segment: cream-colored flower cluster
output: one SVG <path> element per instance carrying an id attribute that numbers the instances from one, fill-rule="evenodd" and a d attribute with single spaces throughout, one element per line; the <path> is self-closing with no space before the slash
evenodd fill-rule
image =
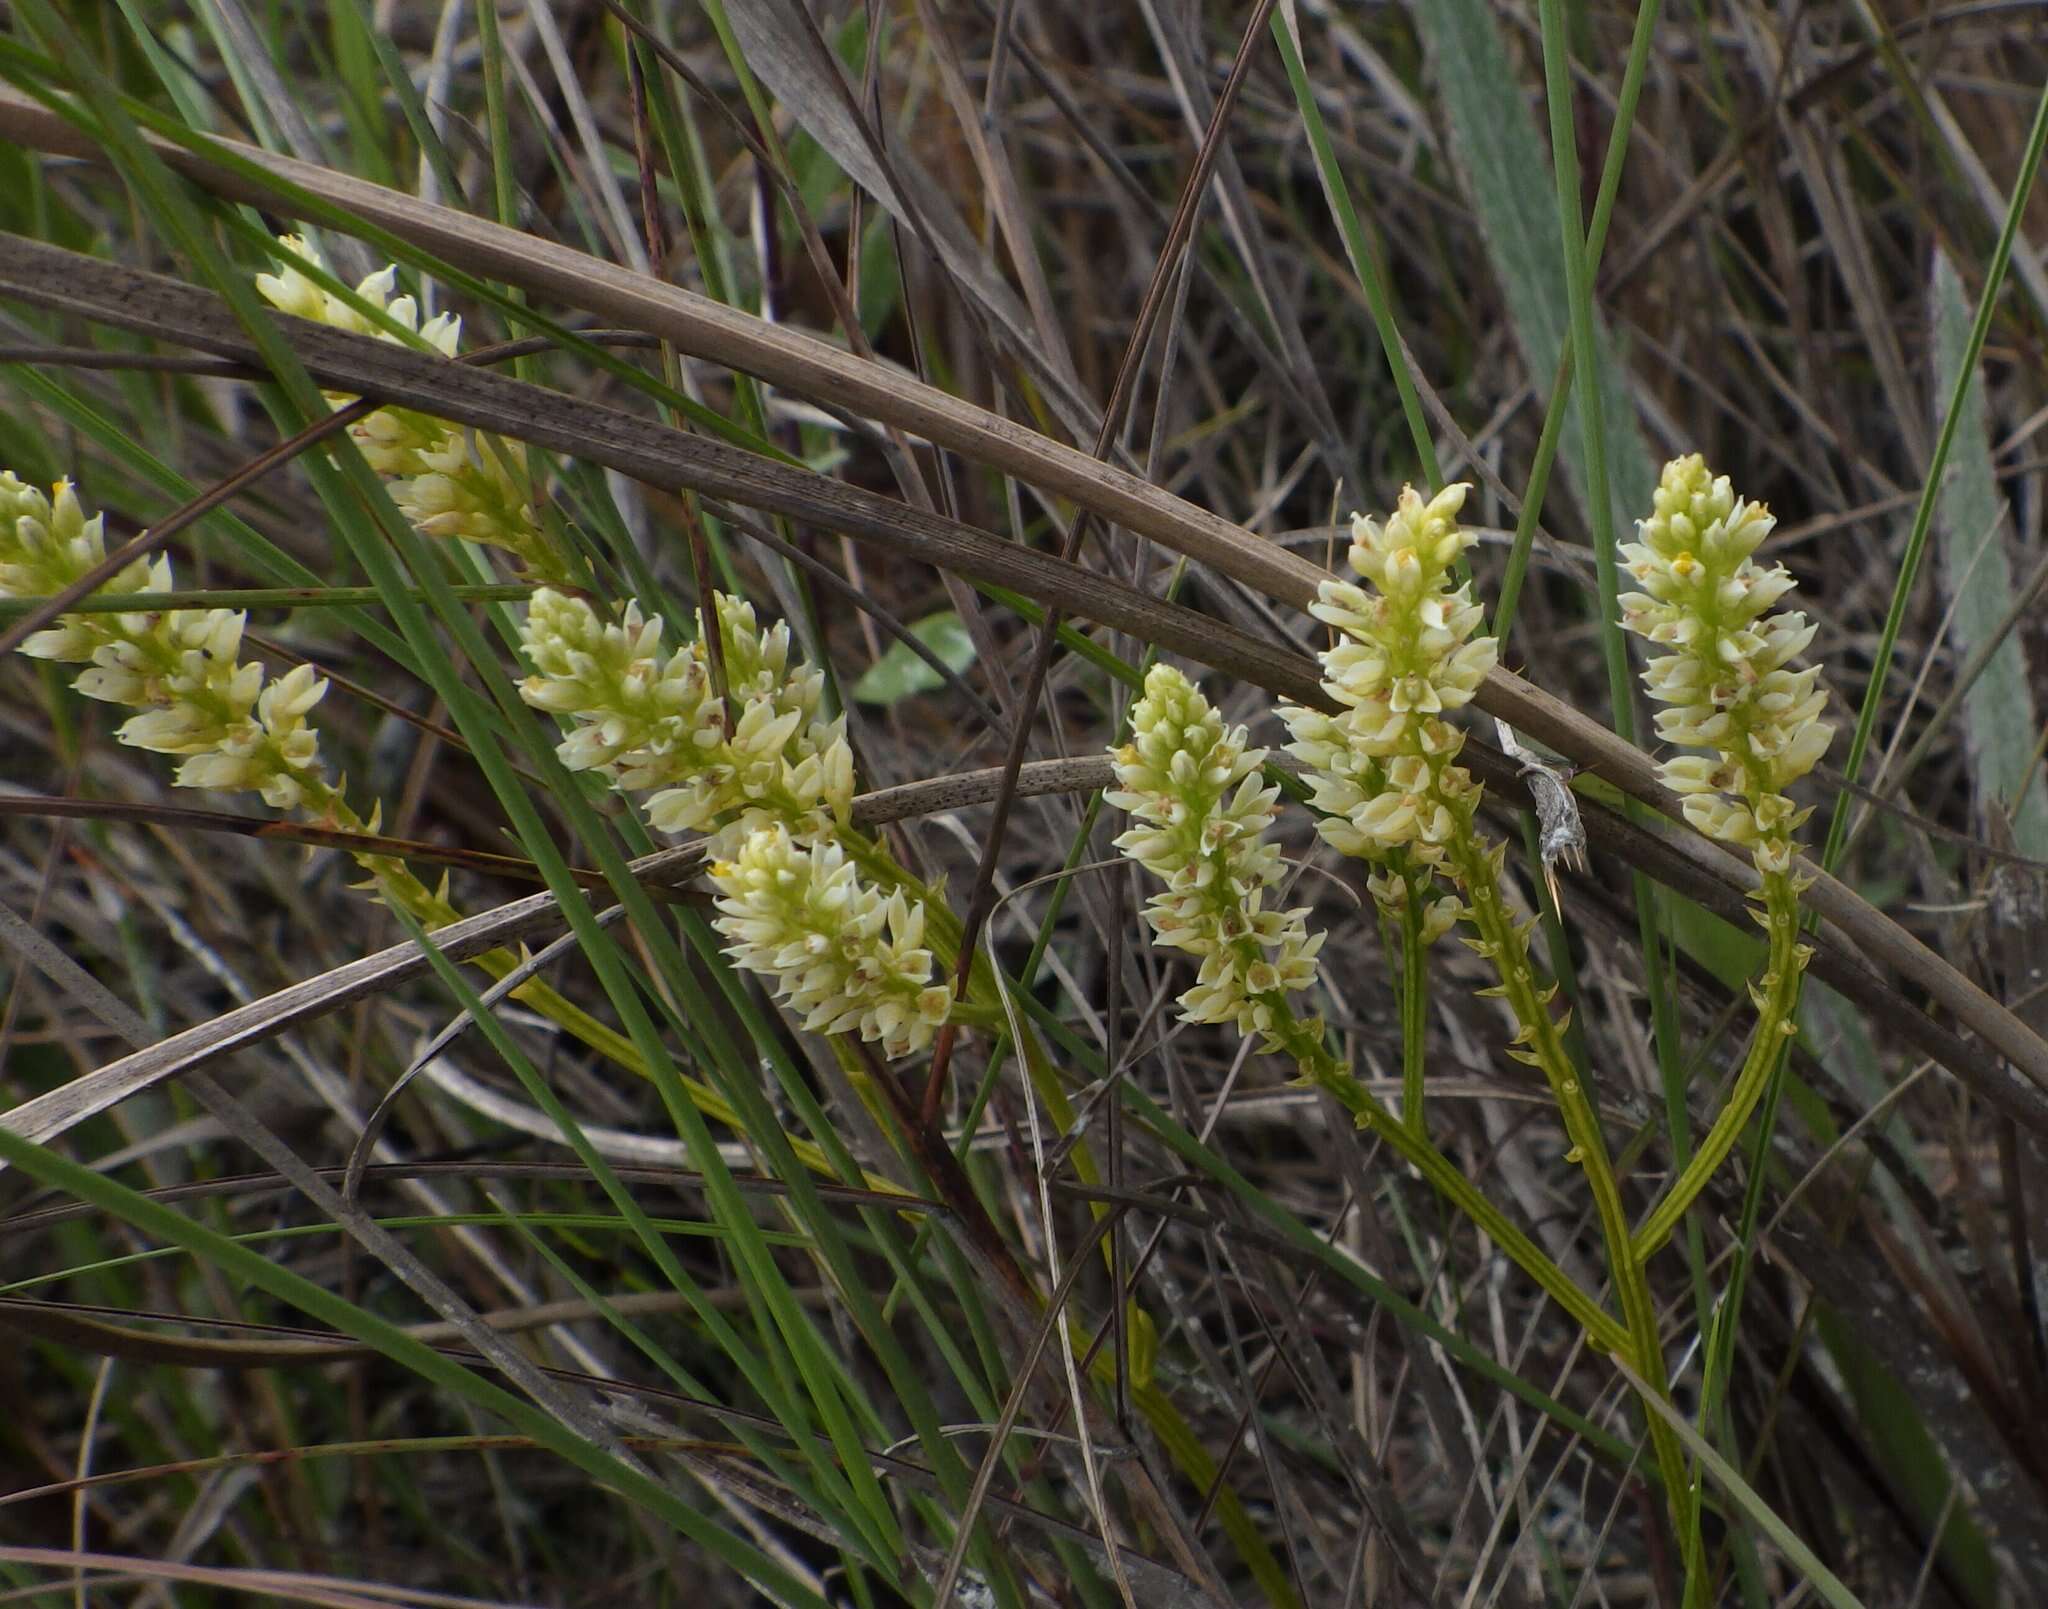
<path id="1" fill-rule="evenodd" d="M 1278 848 L 1262 837 L 1276 813 L 1277 789 L 1262 783 L 1263 750 L 1247 749 L 1245 727 L 1226 729 L 1219 714 L 1181 672 L 1162 663 L 1148 672 L 1143 696 L 1132 710 L 1132 740 L 1112 753 L 1119 788 L 1105 795 L 1109 803 L 1132 813 L 1138 823 L 1118 838 L 1117 847 L 1166 883 L 1144 912 L 1160 943 L 1201 958 L 1197 983 L 1179 999 L 1187 1021 L 1235 1023 L 1245 1033 L 1272 1029 L 1278 997 L 1311 985 L 1324 935 L 1307 933 L 1305 909 L 1267 909 L 1265 902 L 1284 870 Z"/>
<path id="2" fill-rule="evenodd" d="M 808 1031 L 857 1032 L 893 1058 L 921 1051 L 948 1017 L 953 995 L 932 979 L 933 961 L 923 942 L 926 906 L 899 887 L 886 893 L 863 878 L 847 847 L 855 775 L 843 718 L 823 719 L 823 673 L 793 657 L 787 624 L 763 628 L 746 601 L 715 593 L 729 703 L 719 698 L 704 642 L 666 647 L 663 622 L 630 604 L 613 624 L 580 599 L 546 589 L 535 593 L 521 631 L 533 674 L 520 685 L 525 701 L 573 723 L 557 754 L 572 770 L 597 770 L 625 793 L 648 793 L 646 815 L 660 832 L 708 832 L 722 855 L 710 873 L 719 893 L 714 921 L 737 964 L 768 977 Z"/>
<path id="3" fill-rule="evenodd" d="M 73 684 L 87 696 L 142 711 L 119 727 L 117 739 L 134 747 L 184 757 L 175 777 L 180 786 L 256 792 L 277 809 L 325 801 L 331 792 L 319 762 L 317 734 L 305 719 L 328 685 L 307 665 L 267 682 L 261 664 L 237 662 L 245 618 L 240 612 L 213 609 L 69 614 L 26 640 L 21 651 L 35 658 L 86 665 Z M 105 559 L 102 515 L 87 518 L 68 480 L 57 484 L 50 497 L 8 472 L 0 472 L 0 597 L 52 596 L 75 583 Z M 171 562 L 161 557 L 128 565 L 99 591 L 118 593 L 172 590 Z"/>
<path id="4" fill-rule="evenodd" d="M 1411 488 L 1404 488 L 1395 512 L 1383 524 L 1355 514 L 1349 564 L 1371 589 L 1333 578 L 1322 582 L 1312 612 L 1342 635 L 1322 656 L 1325 690 L 1340 707 L 1334 715 L 1287 704 L 1282 711 L 1293 740 L 1288 748 L 1307 768 L 1323 837 L 1342 853 L 1382 862 L 1401 849 L 1418 870 L 1439 866 L 1454 837 L 1467 830 L 1479 797 L 1479 787 L 1455 761 L 1465 739 L 1443 716 L 1469 702 L 1496 661 L 1495 639 L 1474 634 L 1483 616 L 1466 585 L 1453 585 L 1453 566 L 1473 539 L 1456 522 L 1467 488 L 1454 484 L 1426 502 Z M 1432 939 L 1449 930 L 1460 912 L 1456 900 L 1445 896 L 1426 907 L 1423 932 Z M 1384 872 L 1371 881 L 1383 905 L 1398 906 L 1406 896 L 1405 880 Z"/>
<path id="5" fill-rule="evenodd" d="M 1713 752 L 1672 758 L 1663 765 L 1665 783 L 1684 797 L 1685 816 L 1699 829 L 1722 841 L 1752 847 L 1761 870 L 1780 873 L 1791 866 L 1792 834 L 1804 817 L 1783 790 L 1814 767 L 1832 739 L 1832 728 L 1819 719 L 1827 703 L 1818 668 L 1792 669 L 1790 662 L 1810 644 L 1816 628 L 1799 612 L 1766 613 L 1796 585 L 1782 565 L 1764 569 L 1751 556 L 1775 524 L 1767 507 L 1735 498 L 1728 478 L 1713 476 L 1698 454 L 1665 465 L 1650 518 L 1639 525 L 1641 540 L 1620 549 L 1630 573 L 1645 590 L 1620 597 L 1625 628 L 1672 650 L 1651 660 L 1642 678 L 1652 697 L 1665 706 L 1656 713 L 1659 735 L 1668 742 Z"/>
<path id="6" fill-rule="evenodd" d="M 777 994 L 811 1032 L 856 1033 L 894 1059 L 927 1047 L 951 1010 L 952 993 L 943 983 L 933 983 L 933 957 L 924 944 L 925 908 L 898 889 L 886 895 L 864 882 L 840 845 L 828 839 L 805 842 L 780 823 L 749 832 L 734 858 L 713 864 L 718 929 L 730 941 L 725 951 L 738 965 L 771 979 Z"/>
<path id="7" fill-rule="evenodd" d="M 351 425 L 349 433 L 374 471 L 393 480 L 391 495 L 400 512 L 425 535 L 461 539 L 500 548 L 514 555 L 527 571 L 543 579 L 561 579 L 560 567 L 528 495 L 525 450 L 519 443 L 465 429 L 412 410 L 386 406 Z M 279 273 L 256 275 L 257 290 L 283 311 L 353 333 L 398 339 L 288 263 Z M 460 319 L 445 313 L 419 324 L 417 302 L 409 295 L 394 296 L 396 267 L 388 267 L 361 280 L 356 295 L 444 356 L 454 356 L 460 335 Z M 277 243 L 288 257 L 326 268 L 315 248 L 301 236 L 284 236 Z"/>
<path id="8" fill-rule="evenodd" d="M 732 716 L 717 694 L 703 641 L 667 649 L 662 621 L 629 604 L 619 623 L 604 623 L 586 601 L 544 589 L 535 594 L 522 629 L 523 646 L 535 672 L 520 688 L 528 704 L 571 719 L 574 727 L 557 752 L 569 769 L 597 769 L 625 792 L 653 792 L 647 803 L 648 818 L 659 831 L 705 831 L 781 824 L 801 839 L 815 838 L 846 822 L 854 787 L 852 758 L 841 719 L 821 719 L 822 673 L 791 658 L 787 625 L 761 629 L 750 604 L 723 594 L 715 595 Z"/>

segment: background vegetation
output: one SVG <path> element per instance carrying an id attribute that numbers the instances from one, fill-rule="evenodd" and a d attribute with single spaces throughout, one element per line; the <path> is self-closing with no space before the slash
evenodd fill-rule
<path id="1" fill-rule="evenodd" d="M 1225 1035 L 1171 1023 L 1182 974 L 1143 944 L 1098 765 L 1149 652 L 1212 668 L 1211 696 L 1270 743 L 1274 698 L 1312 685 L 1307 593 L 1347 511 L 1461 478 L 1505 666 L 1484 706 L 1579 769 L 1591 845 L 1545 932 L 1638 1211 L 1739 1057 L 1753 944 L 1739 865 L 1663 819 L 1598 574 L 1670 455 L 1696 450 L 1774 512 L 1840 706 L 1809 839 L 1839 853 L 1783 1099 L 1652 1269 L 1681 1406 L 1709 1397 L 1708 1538 L 1720 1601 L 1983 1605 L 2048 1601 L 2048 1070 L 2040 665 L 2045 201 L 2034 196 L 2048 40 L 2031 5 L 1720 7 L 952 4 L 289 5 L 11 2 L 0 44 L 0 464 L 33 481 L 71 474 L 120 540 L 221 489 L 168 536 L 185 605 L 243 605 L 265 664 L 322 668 L 324 749 L 417 875 L 539 952 L 551 985 L 614 1034 L 609 1059 L 452 961 L 359 964 L 417 930 L 361 891 L 349 836 L 250 827 L 270 811 L 186 792 L 42 661 L 0 668 L 0 1387 L 0 1580 L 30 1599 L 134 1593 L 139 1601 L 925 1603 L 957 1579 L 960 1603 L 1678 1603 L 1678 1563 L 1625 1384 L 1564 1315 L 1331 1103 Z M 871 822 L 966 915 L 988 881 L 987 945 L 1047 1050 L 1033 1074 L 970 1034 L 925 1099 L 925 1062 L 846 1069 L 724 965 L 690 882 L 633 880 L 645 826 L 552 762 L 555 729 L 512 695 L 518 579 L 480 550 L 420 540 L 344 441 L 250 462 L 325 413 L 314 380 L 532 441 L 547 525 L 601 598 L 636 597 L 680 628 L 709 576 L 790 622 L 848 712 Z M 1425 993 L 1298 810 L 1287 835 L 1328 942 L 1319 1007 L 1376 1091 L 1399 1095 L 1404 1014 L 1423 1038 L 1437 1141 L 1568 1269 L 1595 1279 L 1599 1240 L 1540 1079 L 1514 1062 L 1476 961 L 1443 946 Z M 249 285 L 272 233 L 307 225 L 347 283 L 384 264 L 464 327 L 523 394 L 273 331 Z M 992 805 L 1020 722 L 1029 796 Z M 1513 839 L 1516 768 L 1479 759 Z M 1046 611 L 1069 617 L 1036 686 Z"/>

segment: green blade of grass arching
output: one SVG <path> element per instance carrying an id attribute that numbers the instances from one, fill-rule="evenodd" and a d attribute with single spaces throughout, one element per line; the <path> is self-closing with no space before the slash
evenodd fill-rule
<path id="1" fill-rule="evenodd" d="M 1832 872 L 1843 851 L 1854 796 L 1851 788 L 1859 779 L 1882 702 L 1892 658 L 1925 550 L 1950 457 L 1963 424 L 1968 400 L 2019 227 L 2048 145 L 2048 86 L 2043 86 L 2010 202 L 1966 339 L 1944 365 L 1952 376 L 1942 424 L 1931 456 L 1843 771 L 1844 783 L 1835 800 L 1820 865 Z M 1732 1353 L 1755 1247 L 1773 1136 L 1788 1062 L 1781 1052 L 1760 1100 L 1733 1266 L 1712 1338 L 1719 1357 L 1708 1359 L 1724 1379 L 1732 1366 Z"/>
<path id="2" fill-rule="evenodd" d="M 1954 357 L 1953 378 L 1944 417 L 1913 519 L 1843 771 L 1844 784 L 1833 806 L 1821 865 L 1832 872 L 1841 853 L 1852 801 L 1851 785 L 1860 780 L 1903 621 L 1924 553 L 1948 460 L 1965 412 L 1964 402 L 1984 346 L 2020 224 L 2048 142 L 2048 87 L 2044 87 L 2037 106 L 2006 217 L 1991 259 L 1967 339 Z"/>
<path id="3" fill-rule="evenodd" d="M 43 1148 L 0 1130 L 0 1159 L 41 1184 L 89 1204 L 155 1238 L 184 1247 L 236 1283 L 259 1290 L 373 1349 L 410 1373 L 498 1417 L 621 1496 L 647 1510 L 760 1588 L 789 1596 L 777 1600 L 825 1607 L 825 1602 L 765 1554 L 740 1539 L 729 1526 L 689 1507 L 664 1485 L 623 1464 L 560 1425 L 544 1411 L 404 1333 L 401 1329 L 188 1217 Z"/>
<path id="4" fill-rule="evenodd" d="M 1417 393 L 1405 359 L 1382 262 L 1356 211 L 1298 49 L 1289 4 L 1275 7 L 1269 26 L 1283 62 L 1326 200 L 1343 236 L 1347 256 L 1370 309 L 1383 354 L 1398 394 L 1421 476 L 1432 492 L 1441 486 L 1442 473 Z"/>

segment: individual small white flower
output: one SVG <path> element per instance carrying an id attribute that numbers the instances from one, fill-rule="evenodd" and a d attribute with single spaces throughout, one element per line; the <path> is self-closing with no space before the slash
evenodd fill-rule
<path id="1" fill-rule="evenodd" d="M 1166 882 L 1144 911 L 1160 943 L 1202 958 L 1197 981 L 1179 1000 L 1187 1021 L 1236 1023 L 1244 1033 L 1271 1028 L 1275 998 L 1311 985 L 1324 935 L 1307 933 L 1305 909 L 1268 909 L 1265 902 L 1284 872 L 1279 850 L 1262 836 L 1275 815 L 1278 790 L 1262 783 L 1263 750 L 1248 749 L 1244 727 L 1225 729 L 1220 716 L 1181 672 L 1162 663 L 1149 670 L 1143 696 L 1132 710 L 1132 739 L 1111 753 L 1119 786 L 1105 795 L 1109 803 L 1132 813 L 1137 823 L 1116 840 L 1120 850 Z"/>
<path id="2" fill-rule="evenodd" d="M 933 957 L 924 944 L 925 909 L 898 889 L 886 895 L 864 882 L 840 845 L 831 841 L 801 842 L 779 823 L 748 832 L 734 858 L 714 863 L 709 875 L 717 891 L 715 925 L 728 942 L 726 952 L 737 965 L 771 979 L 776 993 L 810 1033 L 857 1033 L 892 1058 L 913 1054 L 929 1045 L 951 1010 L 952 992 L 933 980 Z"/>
<path id="3" fill-rule="evenodd" d="M 401 513 L 427 536 L 458 538 L 501 548 L 516 556 L 529 572 L 544 579 L 558 578 L 561 565 L 526 493 L 526 450 L 517 442 L 472 432 L 413 410 L 387 406 L 352 424 L 349 434 L 375 472 L 394 481 L 390 494 Z M 353 333 L 398 340 L 288 263 L 280 272 L 256 275 L 254 285 L 279 310 Z M 453 357 L 460 337 L 460 318 L 444 313 L 420 325 L 415 298 L 393 295 L 397 269 L 390 266 L 361 280 L 356 295 L 445 356 Z M 287 234 L 276 243 L 287 258 L 325 267 L 315 248 L 303 237 Z M 329 394 L 338 405 L 350 398 Z"/>
<path id="4" fill-rule="evenodd" d="M 660 832 L 709 831 L 780 821 L 802 837 L 815 836 L 847 821 L 855 784 L 843 718 L 821 720 L 822 673 L 790 660 L 788 627 L 760 628 L 750 605 L 722 594 L 715 596 L 734 722 L 717 696 L 702 641 L 667 650 L 661 621 L 630 604 L 617 624 L 603 623 L 588 603 L 544 588 L 535 594 L 522 629 L 523 646 L 536 672 L 520 686 L 527 703 L 570 719 L 574 726 L 556 752 L 568 768 L 598 770 L 626 792 L 648 792 L 648 819 Z"/>
<path id="5" fill-rule="evenodd" d="M 1463 900 L 1448 894 L 1421 901 L 1421 940 L 1425 947 L 1448 934 L 1467 913 Z M 1400 920 L 1409 902 L 1409 883 L 1396 872 L 1375 872 L 1368 874 L 1367 884 L 1377 906 L 1395 920 Z"/>
<path id="6" fill-rule="evenodd" d="M 133 747 L 184 757 L 175 777 L 179 785 L 227 791 L 258 791 L 273 805 L 284 809 L 329 793 L 318 759 L 317 735 L 303 719 L 328 686 L 306 665 L 267 686 L 261 664 L 238 662 L 245 617 L 236 611 L 213 609 L 69 614 L 23 643 L 23 653 L 53 661 L 86 664 L 73 683 L 84 696 L 140 710 L 117 730 L 117 739 Z M 49 498 L 8 472 L 0 474 L 0 595 L 39 596 L 63 591 L 104 560 L 102 517 L 86 517 L 68 481 L 59 483 Z M 127 565 L 102 591 L 172 591 L 168 558 Z"/>
<path id="7" fill-rule="evenodd" d="M 1671 651 L 1651 658 L 1642 679 L 1656 701 L 1658 733 L 1667 742 L 1712 750 L 1712 756 L 1680 755 L 1664 762 L 1663 774 L 1694 826 L 1723 842 L 1751 847 L 1760 859 L 1789 865 L 1791 834 L 1803 818 L 1783 792 L 1817 763 L 1832 738 L 1818 667 L 1792 668 L 1790 661 L 1809 647 L 1816 628 L 1799 612 L 1766 613 L 1795 587 L 1782 565 L 1763 570 L 1751 556 L 1775 524 L 1767 507 L 1737 499 L 1726 476 L 1714 477 L 1697 454 L 1675 459 L 1664 467 L 1651 518 L 1639 523 L 1640 541 L 1620 548 L 1630 573 L 1645 590 L 1622 595 L 1623 627 Z"/>

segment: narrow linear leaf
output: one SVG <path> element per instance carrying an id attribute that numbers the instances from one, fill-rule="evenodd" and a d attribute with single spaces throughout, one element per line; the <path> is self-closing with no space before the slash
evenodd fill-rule
<path id="1" fill-rule="evenodd" d="M 1935 513 L 1939 584 L 1953 606 L 1953 645 L 1958 662 L 1967 662 L 2003 628 L 2014 602 L 2014 578 L 2006 544 L 2010 516 L 1992 466 L 1982 370 L 1963 375 L 1973 311 L 1948 255 L 1937 250 L 1933 276 L 1933 408 L 1937 415 L 1948 397 L 1962 387 L 1949 476 L 1938 497 Z M 2048 790 L 2027 787 L 2040 731 L 2024 648 L 2018 633 L 2009 633 L 1993 652 L 1962 704 L 1965 744 L 1979 818 L 2020 805 L 2012 820 L 2018 852 L 2036 858 L 2048 857 Z"/>

